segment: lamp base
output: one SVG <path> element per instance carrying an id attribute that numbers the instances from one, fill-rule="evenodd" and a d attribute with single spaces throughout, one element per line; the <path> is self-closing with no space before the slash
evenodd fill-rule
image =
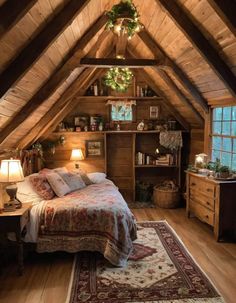
<path id="1" fill-rule="evenodd" d="M 79 169 L 79 164 L 77 163 L 75 163 L 75 169 Z"/>
<path id="2" fill-rule="evenodd" d="M 6 209 L 11 209 L 7 211 L 13 211 L 12 208 L 12 204 L 14 205 L 14 209 L 18 209 L 22 207 L 22 203 L 14 197 L 16 197 L 17 189 L 17 188 L 16 184 L 13 183 L 13 184 L 7 186 L 6 189 L 5 189 L 10 198 L 10 200 L 3 205 L 7 204 L 6 205 Z"/>
<path id="3" fill-rule="evenodd" d="M 3 210 L 5 212 L 12 212 L 16 210 L 15 201 L 16 200 L 9 200 L 9 201 L 4 203 Z"/>

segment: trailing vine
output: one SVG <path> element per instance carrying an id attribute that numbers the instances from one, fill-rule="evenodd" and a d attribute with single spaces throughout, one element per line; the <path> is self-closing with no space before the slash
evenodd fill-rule
<path id="1" fill-rule="evenodd" d="M 109 69 L 104 77 L 103 82 L 104 80 L 105 85 L 109 86 L 113 90 L 117 91 L 122 92 L 126 91 L 131 83 L 132 82 L 133 74 L 128 68 L 122 68 L 114 67 L 116 68 L 111 68 Z"/>

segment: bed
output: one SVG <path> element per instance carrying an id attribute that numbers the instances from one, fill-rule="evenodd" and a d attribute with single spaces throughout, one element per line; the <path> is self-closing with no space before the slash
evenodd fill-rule
<path id="1" fill-rule="evenodd" d="M 30 212 L 30 220 L 25 238 L 25 242 L 36 242 L 37 252 L 47 252 L 64 251 L 74 253 L 80 251 L 97 251 L 103 254 L 106 259 L 116 266 L 125 266 L 128 258 L 133 248 L 132 242 L 136 239 L 136 226 L 134 217 L 115 184 L 106 178 L 102 182 L 93 184 L 72 192 L 61 197 L 55 197 L 49 200 L 38 199 L 34 204 Z M 22 195 L 24 185 L 20 184 L 18 196 L 23 200 Z M 28 194 L 28 202 L 32 197 Z"/>

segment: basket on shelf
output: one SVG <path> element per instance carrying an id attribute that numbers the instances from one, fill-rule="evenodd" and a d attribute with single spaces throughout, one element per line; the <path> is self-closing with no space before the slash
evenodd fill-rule
<path id="1" fill-rule="evenodd" d="M 178 206 L 180 198 L 180 195 L 178 186 L 175 185 L 173 181 L 165 181 L 160 185 L 156 185 L 154 188 L 153 196 L 154 202 L 156 205 L 162 208 L 175 208 Z"/>

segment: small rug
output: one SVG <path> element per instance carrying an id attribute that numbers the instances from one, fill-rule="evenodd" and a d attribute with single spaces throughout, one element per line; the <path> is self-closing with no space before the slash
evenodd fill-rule
<path id="1" fill-rule="evenodd" d="M 156 208 L 156 205 L 152 202 L 140 202 L 136 201 L 138 202 L 129 202 L 127 203 L 129 207 L 129 208 L 134 209 L 150 208 Z"/>
<path id="2" fill-rule="evenodd" d="M 84 252 L 76 254 L 67 303 L 73 303 L 85 302 L 94 303 L 142 303 L 146 302 L 153 303 L 214 303 L 220 303 L 225 302 L 205 275 L 194 261 L 171 227 L 164 221 L 158 222 L 148 222 L 138 223 L 138 238 L 134 244 L 134 249 L 129 259 L 127 267 L 123 268 L 118 268 L 111 265 L 100 254 Z"/>

